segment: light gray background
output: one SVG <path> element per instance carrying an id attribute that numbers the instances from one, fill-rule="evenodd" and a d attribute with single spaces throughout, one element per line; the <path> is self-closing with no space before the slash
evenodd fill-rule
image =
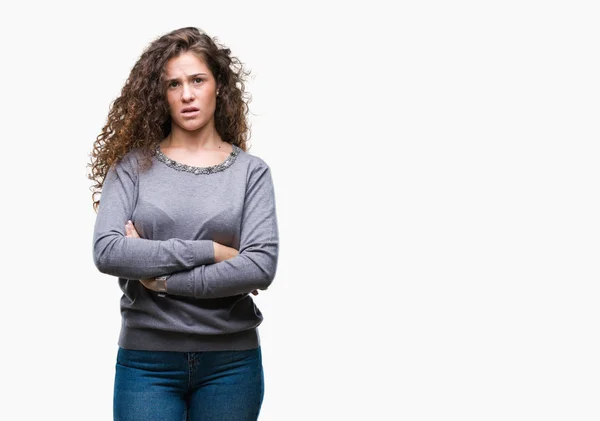
<path id="1" fill-rule="evenodd" d="M 401 1 L 393 8 L 383 1 L 355 2 L 163 2 L 31 3 L 1 6 L 2 147 L 0 180 L 2 192 L 2 358 L 0 419 L 109 420 L 112 413 L 112 386 L 119 324 L 119 290 L 115 279 L 99 273 L 92 263 L 91 242 L 94 218 L 85 167 L 91 147 L 134 62 L 152 39 L 181 26 L 197 26 L 218 37 L 251 68 L 252 152 L 266 160 L 273 170 L 281 237 L 281 258 L 273 287 L 255 298 L 265 317 L 261 330 L 267 388 L 260 421 L 329 420 L 599 420 L 598 258 L 599 246 L 599 14 L 593 1 L 496 1 Z"/>

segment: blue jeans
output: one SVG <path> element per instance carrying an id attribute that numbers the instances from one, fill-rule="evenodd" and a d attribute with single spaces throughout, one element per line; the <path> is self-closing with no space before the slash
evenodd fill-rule
<path id="1" fill-rule="evenodd" d="M 122 348 L 118 348 L 114 390 L 114 421 L 257 421 L 264 394 L 264 380 L 261 347 L 255 349 L 234 351 L 178 352 L 129 350 Z"/>

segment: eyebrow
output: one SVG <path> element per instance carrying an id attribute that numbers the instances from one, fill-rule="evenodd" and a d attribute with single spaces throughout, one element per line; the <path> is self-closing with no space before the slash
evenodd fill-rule
<path id="1" fill-rule="evenodd" d="M 207 76 L 207 74 L 205 73 L 195 73 L 197 74 L 188 75 L 188 79 L 191 79 L 198 76 Z M 178 81 L 181 79 L 177 78 L 171 78 L 166 80 L 166 83 L 169 83 L 173 81 Z"/>

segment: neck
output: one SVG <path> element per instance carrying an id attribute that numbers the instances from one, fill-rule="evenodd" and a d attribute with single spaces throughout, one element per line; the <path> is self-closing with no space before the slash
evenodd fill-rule
<path id="1" fill-rule="evenodd" d="M 215 127 L 204 127 L 195 131 L 188 131 L 176 126 L 172 126 L 171 132 L 164 141 L 164 147 L 177 148 L 183 148 L 192 151 L 200 149 L 220 149 L 225 143 L 214 128 Z"/>

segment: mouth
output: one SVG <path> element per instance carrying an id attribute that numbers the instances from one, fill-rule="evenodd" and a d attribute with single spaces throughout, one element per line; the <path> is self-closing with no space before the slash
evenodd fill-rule
<path id="1" fill-rule="evenodd" d="M 181 110 L 181 113 L 184 115 L 192 115 L 199 112 L 199 108 L 195 107 L 186 107 Z"/>

